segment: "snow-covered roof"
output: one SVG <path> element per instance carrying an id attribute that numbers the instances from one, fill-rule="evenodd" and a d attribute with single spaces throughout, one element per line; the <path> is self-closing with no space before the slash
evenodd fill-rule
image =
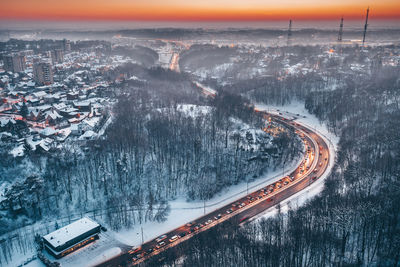
<path id="1" fill-rule="evenodd" d="M 54 129 L 50 127 L 46 127 L 48 128 L 43 129 L 40 133 L 45 136 L 50 136 L 55 134 L 56 133 L 58 132 Z"/>
<path id="2" fill-rule="evenodd" d="M 45 115 L 47 117 L 45 118 L 50 118 L 54 120 L 58 119 L 59 118 L 63 118 L 63 116 L 62 116 L 55 111 L 47 111 Z"/>
<path id="3" fill-rule="evenodd" d="M 44 91 L 41 91 L 33 93 L 34 96 L 38 98 L 44 97 L 47 93 Z"/>
<path id="4" fill-rule="evenodd" d="M 81 140 L 84 139 L 88 139 L 92 138 L 96 136 L 96 133 L 93 131 L 89 130 L 87 131 L 82 135 L 78 138 Z"/>
<path id="5" fill-rule="evenodd" d="M 61 246 L 75 238 L 91 230 L 100 226 L 99 224 L 86 217 L 81 219 L 59 229 L 55 231 L 44 236 L 43 238 L 48 242 L 55 248 Z"/>

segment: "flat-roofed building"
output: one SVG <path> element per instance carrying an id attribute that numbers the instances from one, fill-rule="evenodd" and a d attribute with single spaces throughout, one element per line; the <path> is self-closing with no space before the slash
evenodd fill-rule
<path id="1" fill-rule="evenodd" d="M 100 231 L 100 225 L 89 218 L 85 217 L 46 235 L 42 237 L 45 248 L 50 254 L 56 258 L 60 258 L 76 250 L 97 239 Z"/>

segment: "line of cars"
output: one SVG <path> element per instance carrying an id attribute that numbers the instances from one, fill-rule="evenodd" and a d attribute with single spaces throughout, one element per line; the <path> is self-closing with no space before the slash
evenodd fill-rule
<path id="1" fill-rule="evenodd" d="M 127 252 L 132 255 L 132 261 L 134 262 L 140 259 L 156 250 L 157 250 L 165 246 L 169 243 L 172 243 L 185 236 L 187 236 L 186 235 L 185 231 L 181 233 L 173 236 L 168 239 L 167 235 L 162 235 L 155 239 L 156 244 L 155 248 L 149 248 L 145 251 L 141 246 L 137 247 L 133 247 Z"/>
<path id="2" fill-rule="evenodd" d="M 214 221 L 218 220 L 224 216 L 220 213 L 211 218 L 207 218 L 203 223 L 193 222 L 186 224 L 187 230 L 175 235 L 168 239 L 167 235 L 163 235 L 155 239 L 156 244 L 153 248 L 143 251 L 141 247 L 131 249 L 128 253 L 133 255 L 133 262 L 156 250 L 160 249 L 168 244 L 172 243 L 183 237 L 200 229 L 210 224 Z M 286 176 L 278 181 L 263 188 L 251 194 L 244 199 L 240 201 L 233 203 L 229 209 L 225 210 L 226 215 L 230 214 L 235 211 L 242 208 L 251 203 L 259 199 L 266 197 L 276 189 L 279 189 L 288 184 L 296 179 L 296 174 L 290 176 Z M 310 147 L 305 140 L 305 142 L 308 154 L 310 153 L 314 154 Z M 307 160 L 312 160 L 307 155 L 307 158 L 302 164 L 304 170 Z M 246 216 L 241 218 L 240 223 L 250 218 Z M 274 200 L 273 196 L 266 199 L 267 202 L 271 202 Z M 312 177 L 312 180 L 316 179 L 318 177 Z M 313 171 L 317 172 L 317 168 Z M 310 168 L 308 166 L 307 170 Z"/>

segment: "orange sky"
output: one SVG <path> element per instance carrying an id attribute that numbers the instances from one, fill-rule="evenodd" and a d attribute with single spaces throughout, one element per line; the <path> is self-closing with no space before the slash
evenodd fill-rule
<path id="1" fill-rule="evenodd" d="M 400 19 L 400 0 L 371 0 L 367 1 L 357 0 L 236 0 L 115 0 L 0 0 L 0 19 L 10 19 L 75 20 L 150 20 L 275 20 L 292 18 L 293 19 L 335 19 L 343 15 L 346 19 L 358 19 L 363 17 L 367 6 L 371 7 L 371 18 L 377 18 Z"/>

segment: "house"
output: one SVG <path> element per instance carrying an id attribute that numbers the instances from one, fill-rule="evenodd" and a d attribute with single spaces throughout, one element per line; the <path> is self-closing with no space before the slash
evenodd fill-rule
<path id="1" fill-rule="evenodd" d="M 91 102 L 87 101 L 75 101 L 77 102 L 73 102 L 73 106 L 79 110 L 79 111 L 84 112 L 91 112 Z"/>
<path id="2" fill-rule="evenodd" d="M 54 110 L 50 110 L 46 112 L 45 111 L 44 116 L 47 124 L 48 123 L 50 125 L 55 125 L 62 121 L 65 118 L 59 114 L 58 113 L 58 112 Z"/>
<path id="3" fill-rule="evenodd" d="M 90 140 L 94 139 L 97 135 L 94 131 L 89 130 L 87 131 L 82 135 L 78 138 L 81 140 Z"/>
<path id="4" fill-rule="evenodd" d="M 57 131 L 54 128 L 48 127 L 46 128 L 41 131 L 40 130 L 40 135 L 44 137 L 50 137 L 56 135 Z"/>
<path id="5" fill-rule="evenodd" d="M 78 99 L 79 93 L 77 92 L 70 92 L 68 93 L 67 94 L 67 100 L 74 100 Z"/>
<path id="6" fill-rule="evenodd" d="M 79 123 L 75 124 L 71 124 L 70 128 L 71 132 L 72 135 L 79 136 L 83 134 L 83 132 L 82 125 Z"/>

